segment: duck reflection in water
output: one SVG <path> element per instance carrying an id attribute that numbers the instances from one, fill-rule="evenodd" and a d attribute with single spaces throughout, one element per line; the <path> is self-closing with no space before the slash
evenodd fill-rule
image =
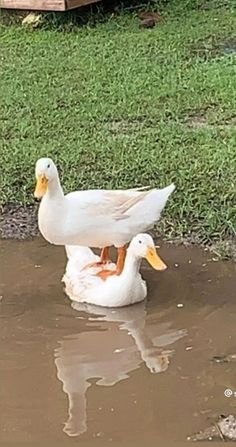
<path id="1" fill-rule="evenodd" d="M 167 348 L 186 335 L 186 330 L 174 330 L 170 328 L 171 323 L 165 322 L 157 323 L 157 318 L 153 320 L 153 313 L 150 317 L 149 323 L 144 302 L 132 306 L 118 309 L 107 309 L 85 304 L 72 303 L 72 307 L 81 312 L 86 312 L 84 318 L 88 327 L 88 332 L 83 332 L 64 337 L 59 343 L 59 347 L 55 350 L 55 361 L 58 379 L 63 383 L 63 391 L 67 394 L 69 406 L 68 411 L 68 418 L 63 430 L 68 436 L 79 436 L 87 431 L 86 396 L 87 389 L 91 386 L 90 379 L 97 379 L 96 385 L 111 386 L 129 377 L 129 373 L 137 369 L 143 362 L 151 373 L 160 373 L 167 370 L 173 351 Z"/>

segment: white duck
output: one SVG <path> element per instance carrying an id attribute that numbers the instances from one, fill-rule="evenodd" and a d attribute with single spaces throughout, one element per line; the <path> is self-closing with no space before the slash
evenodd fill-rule
<path id="1" fill-rule="evenodd" d="M 119 249 L 119 254 L 116 273 L 120 274 L 123 268 L 128 242 L 137 234 L 151 229 L 158 220 L 169 196 L 175 188 L 173 184 L 162 189 L 156 189 L 146 190 L 145 188 L 124 190 L 92 190 L 71 192 L 65 196 L 62 189 L 57 169 L 53 161 L 49 158 L 42 158 L 37 161 L 35 172 L 37 182 L 35 192 L 35 198 L 43 198 L 39 207 L 38 222 L 40 231 L 48 242 L 58 245 L 78 245 L 102 249 L 101 262 L 107 262 L 109 258 L 109 247 L 113 245 Z"/>
<path id="2" fill-rule="evenodd" d="M 103 266 L 93 267 L 95 266 L 88 267 L 87 263 L 95 263 L 99 259 L 89 248 L 72 246 L 66 247 L 68 261 L 65 274 L 62 280 L 65 284 L 65 290 L 67 294 L 72 301 L 82 302 L 108 307 L 120 307 L 125 306 L 139 302 L 145 299 L 147 294 L 146 282 L 143 280 L 139 271 L 142 258 L 146 258 L 153 268 L 157 270 L 165 270 L 166 266 L 157 254 L 153 240 L 149 234 L 139 234 L 132 239 L 127 252 L 124 267 L 122 272 L 118 277 L 116 274 L 116 267 L 113 263 L 105 270 Z"/>

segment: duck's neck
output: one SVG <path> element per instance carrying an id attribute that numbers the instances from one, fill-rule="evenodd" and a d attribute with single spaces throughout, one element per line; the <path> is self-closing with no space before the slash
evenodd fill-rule
<path id="1" fill-rule="evenodd" d="M 129 251 L 129 248 L 126 256 L 124 268 L 122 274 L 123 276 L 132 277 L 136 276 L 139 272 L 141 263 L 141 258 L 139 258 Z"/>
<path id="2" fill-rule="evenodd" d="M 52 180 L 51 180 L 48 186 L 47 192 L 46 195 L 49 199 L 53 198 L 55 200 L 63 200 L 64 198 L 64 193 L 61 186 L 59 177 L 58 175 Z"/>

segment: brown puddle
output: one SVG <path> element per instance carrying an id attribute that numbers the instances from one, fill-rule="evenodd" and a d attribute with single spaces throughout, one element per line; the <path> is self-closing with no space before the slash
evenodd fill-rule
<path id="1" fill-rule="evenodd" d="M 47 440 L 71 440 L 78 436 L 85 441 L 143 441 L 186 440 L 188 435 L 202 430 L 216 415 L 236 413 L 236 397 L 225 398 L 224 391 L 228 388 L 236 392 L 236 363 L 211 361 L 214 356 L 236 353 L 235 294 L 236 285 L 235 264 L 228 262 L 213 262 L 210 255 L 197 249 L 168 246 L 162 247 L 160 254 L 170 268 L 164 273 L 155 272 L 143 263 L 143 273 L 149 284 L 148 302 L 117 310 L 97 308 L 85 305 L 74 309 L 63 292 L 63 286 L 60 281 L 65 267 L 65 257 L 63 248 L 49 246 L 40 239 L 28 242 L 0 241 L 0 254 L 1 276 L 0 280 L 1 354 L 0 359 L 1 381 L 0 395 L 1 427 L 1 441 L 21 442 Z"/>

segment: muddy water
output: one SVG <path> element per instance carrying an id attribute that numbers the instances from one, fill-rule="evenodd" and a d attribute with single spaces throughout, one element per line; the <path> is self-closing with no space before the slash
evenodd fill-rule
<path id="1" fill-rule="evenodd" d="M 0 393 L 1 431 L 1 441 L 21 442 L 47 440 L 90 441 L 89 445 L 102 441 L 142 441 L 185 440 L 188 435 L 209 425 L 209 421 L 217 415 L 236 413 L 236 397 L 226 398 L 223 391 L 227 388 L 236 391 L 236 363 L 217 363 L 212 361 L 212 357 L 236 352 L 235 295 L 235 265 L 230 263 L 214 262 L 210 255 L 196 249 L 169 247 L 162 247 L 160 253 L 170 268 L 164 273 L 155 272 L 143 264 L 143 274 L 150 284 L 148 301 L 132 307 L 115 310 L 101 309 L 86 305 L 73 307 L 63 292 L 63 287 L 60 281 L 65 264 L 65 256 L 62 248 L 49 246 L 43 241 L 38 239 L 30 242 L 2 241 L 0 245 L 1 289 L 0 316 L 1 354 L 0 359 L 1 381 Z"/>

